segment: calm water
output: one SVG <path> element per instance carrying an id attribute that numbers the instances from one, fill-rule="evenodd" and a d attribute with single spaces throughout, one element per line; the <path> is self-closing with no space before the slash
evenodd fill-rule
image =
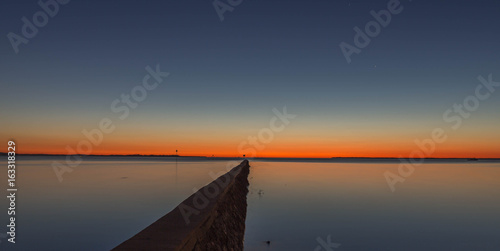
<path id="1" fill-rule="evenodd" d="M 466 162 L 429 163 L 421 166 L 403 183 L 397 184 L 395 193 L 391 192 L 383 176 L 386 170 L 396 171 L 398 164 L 389 162 L 333 163 L 324 160 L 308 161 L 303 160 L 285 161 L 260 160 L 251 162 L 249 203 L 247 219 L 245 245 L 247 250 L 314 250 L 321 245 L 317 238 L 326 241 L 328 237 L 340 246 L 330 250 L 500 250 L 500 163 Z M 63 182 L 59 183 L 50 165 L 55 157 L 25 157 L 18 161 L 17 242 L 14 246 L 1 239 L 0 250 L 109 250 L 167 213 L 193 192 L 193 188 L 199 188 L 211 181 L 210 172 L 219 173 L 225 172 L 228 161 L 190 159 L 177 162 L 173 159 L 157 158 L 88 158 L 71 173 L 65 174 Z M 7 224 L 6 210 L 1 210 L 0 219 Z M 2 174 L 1 186 L 6 188 L 6 174 Z M 1 200 L 0 207 L 7 209 L 6 200 Z"/>
<path id="2" fill-rule="evenodd" d="M 21 157 L 17 164 L 18 193 L 17 208 L 17 233 L 16 244 L 7 243 L 6 239 L 1 239 L 0 250 L 109 250 L 134 235 L 171 210 L 193 193 L 193 187 L 198 189 L 212 181 L 209 172 L 219 173 L 225 171 L 226 161 L 215 161 L 205 162 L 193 160 L 175 162 L 175 159 L 170 160 L 163 158 L 112 158 L 98 157 L 88 158 L 70 173 L 64 174 L 62 184 L 58 181 L 51 166 L 53 160 L 61 160 L 61 158 Z M 2 199 L 0 204 L 2 225 L 8 225 L 6 200 Z M 6 188 L 6 171 L 0 175 L 2 189 Z"/>
<path id="3" fill-rule="evenodd" d="M 382 250 L 500 250 L 500 163 L 464 162 L 436 163 L 422 164 L 404 183 L 396 184 L 396 191 L 392 193 L 382 174 L 387 170 L 397 173 L 398 163 L 319 163 L 275 162 L 253 162 L 250 171 L 250 185 L 249 204 L 246 227 L 246 250 L 316 250 Z M 317 237 L 326 242 L 329 235 L 332 243 L 341 244 L 336 248 L 326 249 L 321 247 Z"/>

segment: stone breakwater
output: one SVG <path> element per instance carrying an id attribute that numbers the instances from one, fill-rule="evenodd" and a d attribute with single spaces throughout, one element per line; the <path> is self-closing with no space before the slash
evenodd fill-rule
<path id="1" fill-rule="evenodd" d="M 113 249 L 118 251 L 125 250 L 243 250 L 243 244 L 247 204 L 249 164 L 248 160 L 244 160 L 239 165 L 196 192 L 185 200 L 169 213 L 150 225 L 140 232 Z"/>

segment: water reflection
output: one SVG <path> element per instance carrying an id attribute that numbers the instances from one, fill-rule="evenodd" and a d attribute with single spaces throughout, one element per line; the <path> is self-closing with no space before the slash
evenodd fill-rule
<path id="1" fill-rule="evenodd" d="M 226 161 L 205 161 L 191 160 L 187 161 L 143 158 L 87 158 L 71 173 L 65 174 L 63 183 L 59 183 L 51 165 L 54 157 L 20 158 L 18 165 L 18 199 L 16 245 L 9 245 L 9 250 L 109 250 L 146 227 L 171 210 L 191 194 L 194 187 L 201 187 L 212 181 L 209 172 L 219 173 L 226 170 Z M 7 214 L 1 213 L 0 218 L 1 222 L 7 222 Z M 0 245 L 0 250 L 4 250 L 9 243 L 3 241 Z M 6 200 L 1 200 L 0 207 L 7 208 Z"/>
<path id="2" fill-rule="evenodd" d="M 332 250 L 500 250 L 500 163 L 491 163 L 429 163 L 418 167 L 413 174 L 392 193 L 383 176 L 386 170 L 396 172 L 397 163 L 348 163 L 308 162 L 301 160 L 294 162 L 260 161 L 251 162 L 245 242 L 245 250 L 313 250 L 329 240 L 341 245 Z M 194 188 L 200 188 L 212 180 L 209 172 L 222 173 L 226 171 L 226 160 L 167 160 L 163 158 L 88 158 L 71 173 L 65 174 L 63 183 L 59 183 L 51 167 L 53 157 L 19 159 L 18 167 L 18 215 L 17 241 L 11 250 L 108 250 L 132 236 L 168 212 L 191 194 Z M 0 214 L 0 220 L 7 223 L 7 214 Z M 0 207 L 7 208 L 6 200 L 1 200 Z M 5 241 L 0 244 L 0 250 L 4 250 Z"/>
<path id="3" fill-rule="evenodd" d="M 318 236 L 324 240 L 330 235 L 332 243 L 342 244 L 333 250 L 500 250 L 500 165 L 496 163 L 434 163 L 421 165 L 404 183 L 398 185 L 395 193 L 391 192 L 383 176 L 385 170 L 397 172 L 398 163 L 304 163 L 282 162 L 257 162 L 252 165 L 250 176 L 253 177 L 250 187 L 253 191 L 265 191 L 265 197 L 255 193 L 249 195 L 245 243 L 246 250 L 314 250 L 318 245 Z"/>

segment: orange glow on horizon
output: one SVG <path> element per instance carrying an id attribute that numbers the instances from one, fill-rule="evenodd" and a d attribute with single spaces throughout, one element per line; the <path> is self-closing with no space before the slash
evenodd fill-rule
<path id="1" fill-rule="evenodd" d="M 330 153 L 325 149 L 322 151 L 314 152 L 292 151 L 265 151 L 259 152 L 254 156 L 251 154 L 246 154 L 247 158 L 257 157 L 260 158 L 329 158 L 336 157 L 347 158 L 351 157 L 358 158 L 400 158 L 398 157 L 408 158 L 413 151 L 419 149 L 410 149 L 406 154 L 399 151 L 375 151 L 343 152 Z M 477 152 L 470 152 L 463 150 L 456 149 L 455 151 L 448 151 L 438 152 L 431 155 L 412 155 L 412 157 L 418 158 L 422 156 L 426 158 L 500 158 L 500 154 L 491 151 Z M 175 149 L 164 150 L 152 149 L 143 149 L 138 151 L 133 149 L 128 149 L 105 150 L 94 150 L 89 154 L 80 154 L 83 155 L 175 155 Z M 209 153 L 205 150 L 193 148 L 188 148 L 184 149 L 179 149 L 178 155 L 183 156 L 226 157 L 242 157 L 243 154 L 239 154 L 236 150 L 228 150 L 222 149 Z M 50 149 L 30 148 L 17 151 L 18 154 L 42 154 L 65 155 L 70 153 L 67 151 L 61 151 L 61 149 Z"/>
<path id="2" fill-rule="evenodd" d="M 179 156 L 232 157 L 242 157 L 244 153 L 247 158 L 255 157 L 280 158 L 321 158 L 346 157 L 399 158 L 418 157 L 433 158 L 500 158 L 500 141 L 497 136 L 467 135 L 456 136 L 440 144 L 435 144 L 435 151 L 429 154 L 420 155 L 421 149 L 414 141 L 415 136 L 399 135 L 395 137 L 390 137 L 363 135 L 347 135 L 333 136 L 325 134 L 321 136 L 307 137 L 305 133 L 289 134 L 285 133 L 278 135 L 271 143 L 255 145 L 245 140 L 248 136 L 237 134 L 214 135 L 207 132 L 202 134 L 172 133 L 167 134 L 136 133 L 127 130 L 110 135 L 106 135 L 100 144 L 96 145 L 92 144 L 84 137 L 72 134 L 43 136 L 28 134 L 14 139 L 16 143 L 16 153 L 23 154 L 49 154 L 66 155 L 70 154 L 91 155 L 174 155 L 177 148 Z M 89 144 L 92 148 L 87 152 Z"/>

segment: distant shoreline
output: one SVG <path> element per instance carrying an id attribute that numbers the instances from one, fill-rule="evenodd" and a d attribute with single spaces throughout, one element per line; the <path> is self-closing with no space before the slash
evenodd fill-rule
<path id="1" fill-rule="evenodd" d="M 236 156 L 225 156 L 215 157 L 203 156 L 192 156 L 170 155 L 145 155 L 137 154 L 121 155 L 117 154 L 103 155 L 75 155 L 53 154 L 22 154 L 16 153 L 16 155 L 21 156 L 45 156 L 62 157 L 71 156 L 94 157 L 160 157 L 171 158 L 175 157 L 180 158 L 195 158 L 218 159 L 243 159 L 246 157 Z M 334 160 L 394 160 L 403 159 L 407 160 L 410 158 L 384 157 L 322 157 L 324 158 L 318 157 L 319 158 L 311 157 L 256 157 L 252 159 L 311 159 Z M 473 157 L 449 158 L 440 158 L 430 157 L 428 158 L 422 158 L 425 160 L 500 160 L 500 158 L 477 158 Z M 8 155 L 4 152 L 0 152 L 0 155 Z"/>

